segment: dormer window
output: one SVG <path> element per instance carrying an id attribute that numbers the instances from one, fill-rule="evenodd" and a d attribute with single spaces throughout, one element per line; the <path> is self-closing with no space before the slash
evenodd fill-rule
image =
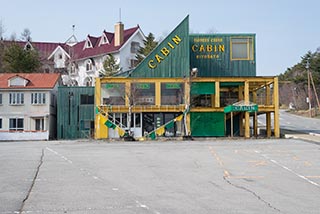
<path id="1" fill-rule="evenodd" d="M 88 47 L 86 48 L 91 48 L 92 46 L 91 42 L 88 40 L 86 46 Z"/>
<path id="2" fill-rule="evenodd" d="M 88 37 L 85 43 L 84 49 L 88 48 L 92 48 L 93 47 L 91 42 Z"/>
<path id="3" fill-rule="evenodd" d="M 17 76 L 10 78 L 8 81 L 8 86 L 11 87 L 19 86 L 22 87 L 20 86 L 25 87 L 28 83 L 30 81 L 19 76 Z"/>
<path id="4" fill-rule="evenodd" d="M 109 42 L 107 37 L 104 32 L 100 39 L 99 46 L 106 44 L 109 44 Z"/>
<path id="5" fill-rule="evenodd" d="M 24 48 L 24 50 L 28 50 L 27 51 L 34 49 L 33 48 L 30 42 L 27 42 Z"/>

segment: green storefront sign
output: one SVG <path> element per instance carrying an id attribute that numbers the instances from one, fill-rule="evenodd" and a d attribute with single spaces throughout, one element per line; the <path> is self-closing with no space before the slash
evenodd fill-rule
<path id="1" fill-rule="evenodd" d="M 229 105 L 224 108 L 224 112 L 226 113 L 233 112 L 257 112 L 258 110 L 258 105 L 243 105 L 239 106 L 233 105 Z"/>
<path id="2" fill-rule="evenodd" d="M 150 84 L 148 83 L 140 83 L 136 85 L 136 88 L 139 89 L 150 89 Z"/>
<path id="3" fill-rule="evenodd" d="M 180 89 L 181 88 L 181 84 L 179 83 L 166 83 L 165 87 L 167 88 L 165 89 Z"/>

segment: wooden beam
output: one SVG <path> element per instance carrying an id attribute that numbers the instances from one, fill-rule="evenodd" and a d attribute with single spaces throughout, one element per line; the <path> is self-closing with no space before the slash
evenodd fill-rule
<path id="1" fill-rule="evenodd" d="M 245 138 L 250 138 L 250 114 L 249 112 L 245 112 Z M 249 104 L 249 83 L 250 82 L 246 81 L 244 87 L 244 100 L 246 104 Z"/>
<path id="2" fill-rule="evenodd" d="M 280 136 L 280 132 L 279 115 L 279 92 L 278 81 L 278 77 L 275 77 L 274 80 L 273 88 L 273 92 L 274 114 L 274 134 L 276 138 L 279 138 Z"/>
<path id="3" fill-rule="evenodd" d="M 220 107 L 220 83 L 221 82 L 217 81 L 215 83 L 215 101 L 214 105 L 215 103 L 214 107 Z"/>
<path id="4" fill-rule="evenodd" d="M 155 105 L 157 106 L 161 106 L 161 83 L 159 82 L 155 82 Z"/>
<path id="5" fill-rule="evenodd" d="M 266 129 L 267 135 L 267 137 L 271 137 L 271 112 L 267 112 L 266 115 L 266 128 L 267 130 Z"/>

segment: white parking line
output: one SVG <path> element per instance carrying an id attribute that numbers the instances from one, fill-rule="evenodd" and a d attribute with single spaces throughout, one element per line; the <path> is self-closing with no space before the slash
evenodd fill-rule
<path id="1" fill-rule="evenodd" d="M 298 173 L 287 167 L 288 166 L 283 165 L 276 161 L 270 158 L 266 155 L 265 154 L 261 154 L 261 152 L 259 151 L 254 151 L 258 154 L 259 154 L 266 159 L 275 164 L 286 170 L 299 177 L 303 179 L 311 184 L 316 186 L 319 187 L 320 185 L 317 183 Z"/>

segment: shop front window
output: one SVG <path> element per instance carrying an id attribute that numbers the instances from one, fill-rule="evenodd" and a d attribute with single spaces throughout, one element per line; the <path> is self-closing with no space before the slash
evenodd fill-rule
<path id="1" fill-rule="evenodd" d="M 101 92 L 102 104 L 105 105 L 125 105 L 125 84 L 123 83 L 106 83 L 101 85 Z"/>
<path id="2" fill-rule="evenodd" d="M 184 87 L 183 83 L 161 83 L 161 105 L 176 105 L 183 104 L 184 98 Z"/>
<path id="3" fill-rule="evenodd" d="M 131 97 L 133 105 L 155 105 L 155 84 L 153 83 L 133 83 L 131 86 Z"/>

